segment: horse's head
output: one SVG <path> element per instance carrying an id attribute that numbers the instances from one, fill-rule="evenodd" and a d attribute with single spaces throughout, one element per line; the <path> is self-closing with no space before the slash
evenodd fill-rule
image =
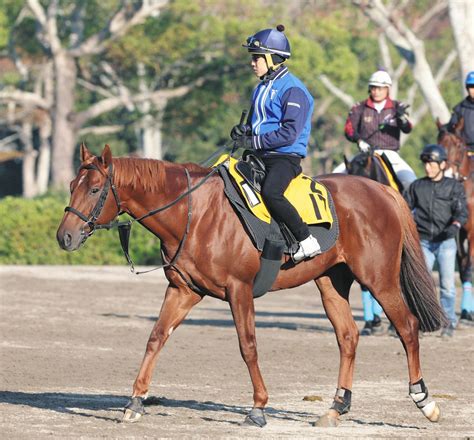
<path id="1" fill-rule="evenodd" d="M 461 136 L 464 125 L 464 120 L 462 117 L 455 126 L 453 133 L 449 131 L 447 125 L 442 125 L 437 119 L 438 133 L 438 144 L 442 145 L 446 149 L 448 158 L 447 159 L 448 167 L 453 169 L 453 173 L 457 173 L 463 159 L 465 152 L 465 144 Z"/>
<path id="2" fill-rule="evenodd" d="M 348 174 L 366 177 L 370 177 L 370 173 L 372 160 L 372 155 L 369 153 L 360 152 L 349 162 L 345 156 L 344 159 L 348 173 Z"/>
<path id="3" fill-rule="evenodd" d="M 83 143 L 80 149 L 81 163 L 77 175 L 70 185 L 71 196 L 69 206 L 65 208 L 65 213 L 57 232 L 57 239 L 60 246 L 65 250 L 70 251 L 77 250 L 94 231 L 97 225 L 110 222 L 117 216 L 120 210 L 120 202 L 113 182 L 112 155 L 108 145 L 106 145 L 100 157 L 92 155 Z"/>

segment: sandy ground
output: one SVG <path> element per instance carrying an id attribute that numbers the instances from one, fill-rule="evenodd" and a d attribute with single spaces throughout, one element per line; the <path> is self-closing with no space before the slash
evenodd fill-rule
<path id="1" fill-rule="evenodd" d="M 260 366 L 270 395 L 265 429 L 240 425 L 252 404 L 252 390 L 246 367 L 240 356 L 235 329 L 227 304 L 211 298 L 202 301 L 173 335 L 160 356 L 149 394 L 158 397 L 158 404 L 146 407 L 148 414 L 137 424 L 119 423 L 141 360 L 149 333 L 158 314 L 167 282 L 160 272 L 137 276 L 131 274 L 126 267 L 40 267 L 2 266 L 0 270 L 1 317 L 0 432 L 1 439 L 86 438 L 168 438 L 172 439 L 303 438 L 469 438 L 474 436 L 473 383 L 473 355 L 474 327 L 461 327 L 449 341 L 431 333 L 421 339 L 421 355 L 425 381 L 441 407 L 442 418 L 439 424 L 432 424 L 417 410 L 408 395 L 408 379 L 405 354 L 399 340 L 388 335 L 363 337 L 359 344 L 351 413 L 343 417 L 339 428 L 317 428 L 312 425 L 330 406 L 336 385 L 339 356 L 335 336 L 322 308 L 318 291 L 312 283 L 290 291 L 268 294 L 256 302 Z M 353 311 L 359 326 L 363 325 L 359 290 L 355 286 L 352 295 Z M 316 396 L 316 401 L 303 401 L 305 395 Z"/>

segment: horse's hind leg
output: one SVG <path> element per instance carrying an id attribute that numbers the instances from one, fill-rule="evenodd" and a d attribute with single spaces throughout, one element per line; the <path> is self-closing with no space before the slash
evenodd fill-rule
<path id="1" fill-rule="evenodd" d="M 154 369 L 158 355 L 168 338 L 184 319 L 193 306 L 197 304 L 203 297 L 185 287 L 177 287 L 169 285 L 167 289 L 158 320 L 156 322 L 150 334 L 145 353 L 138 375 L 134 383 L 132 397 L 129 403 L 126 406 L 123 421 L 137 421 L 144 413 L 143 400 L 146 398 Z"/>
<path id="2" fill-rule="evenodd" d="M 409 393 L 417 406 L 430 421 L 438 421 L 440 413 L 437 404 L 429 399 L 427 389 L 422 378 L 419 353 L 419 324 L 418 320 L 410 310 L 406 304 L 402 297 L 398 280 L 393 280 L 393 283 L 386 283 L 382 286 L 376 287 L 372 286 L 371 289 L 374 293 L 377 300 L 381 305 L 385 313 L 395 328 L 401 340 L 403 346 L 406 353 L 409 373 Z"/>
<path id="3" fill-rule="evenodd" d="M 338 381 L 336 393 L 333 404 L 327 414 L 322 417 L 316 422 L 316 426 L 337 426 L 339 422 L 339 416 L 346 413 L 350 410 L 351 398 L 351 393 L 354 371 L 356 350 L 359 336 L 359 332 L 356 324 L 353 318 L 350 306 L 348 300 L 349 291 L 354 278 L 347 266 L 341 264 L 331 269 L 322 277 L 315 281 L 321 293 L 323 305 L 327 315 L 333 326 L 335 331 L 340 353 L 340 361 Z"/>

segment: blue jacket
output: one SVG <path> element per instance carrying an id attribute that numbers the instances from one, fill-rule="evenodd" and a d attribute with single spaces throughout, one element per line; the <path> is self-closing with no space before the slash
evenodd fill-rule
<path id="1" fill-rule="evenodd" d="M 254 91 L 253 96 L 251 121 L 252 131 L 252 145 L 254 149 L 264 152 L 264 156 L 272 154 L 290 154 L 305 157 L 307 153 L 307 145 L 311 129 L 311 118 L 314 106 L 313 98 L 302 82 L 289 72 L 287 67 L 283 66 L 261 81 Z"/>

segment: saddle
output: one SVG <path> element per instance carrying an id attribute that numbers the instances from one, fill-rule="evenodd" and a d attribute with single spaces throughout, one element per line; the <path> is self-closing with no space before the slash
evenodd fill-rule
<path id="1" fill-rule="evenodd" d="M 261 158 L 253 153 L 251 150 L 245 150 L 242 155 L 241 159 L 237 162 L 235 166 L 237 170 L 245 180 L 252 188 L 256 192 L 260 193 L 263 182 L 266 176 L 266 172 L 265 165 Z"/>

